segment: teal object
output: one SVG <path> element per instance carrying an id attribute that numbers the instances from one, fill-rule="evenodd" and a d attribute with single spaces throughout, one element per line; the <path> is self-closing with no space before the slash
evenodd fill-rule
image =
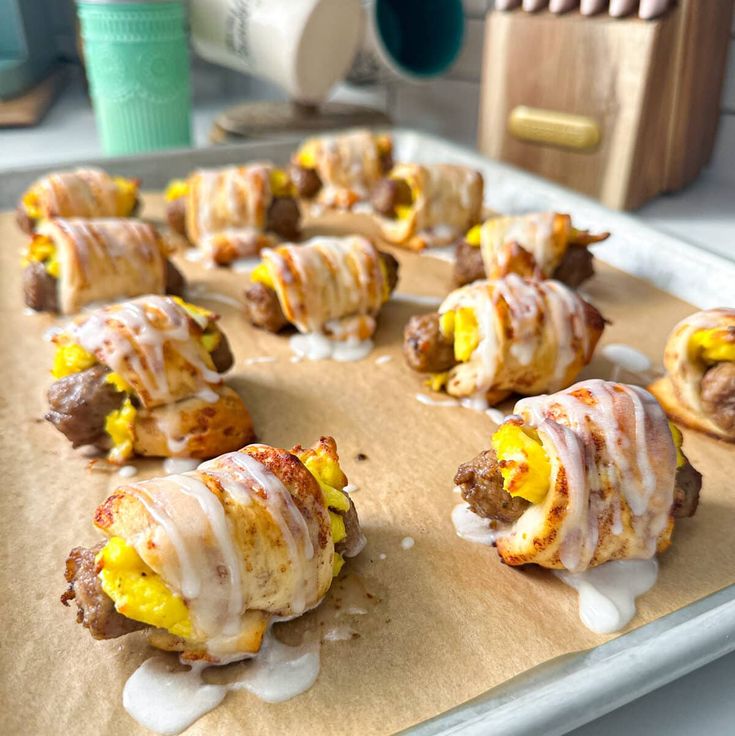
<path id="1" fill-rule="evenodd" d="M 411 76 L 427 78 L 436 76 L 447 70 L 458 56 L 462 45 L 464 33 L 464 12 L 461 0 L 375 0 L 376 24 L 384 48 L 399 68 Z"/>
<path id="2" fill-rule="evenodd" d="M 180 1 L 154 2 L 134 2 L 79 0 L 78 6 L 85 60 L 97 125 L 104 153 L 108 155 L 122 155 L 191 145 L 191 97 L 188 48 L 184 22 L 184 8 Z"/>

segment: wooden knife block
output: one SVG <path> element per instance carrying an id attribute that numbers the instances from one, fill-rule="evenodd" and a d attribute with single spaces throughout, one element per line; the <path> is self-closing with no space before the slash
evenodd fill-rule
<path id="1" fill-rule="evenodd" d="M 615 209 L 633 209 L 661 192 L 677 190 L 694 179 L 711 156 L 719 117 L 719 103 L 731 26 L 733 0 L 702 3 L 698 0 L 683 0 L 658 21 L 643 21 L 636 18 L 617 20 L 604 15 L 586 18 L 575 12 L 560 16 L 548 13 L 492 12 L 487 16 L 483 68 L 478 147 L 485 153 L 597 198 Z"/>

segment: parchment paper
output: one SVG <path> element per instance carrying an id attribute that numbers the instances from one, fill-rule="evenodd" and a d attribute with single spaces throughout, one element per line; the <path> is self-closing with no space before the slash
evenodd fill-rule
<path id="1" fill-rule="evenodd" d="M 451 265 L 436 258 L 395 251 L 402 263 L 399 297 L 383 308 L 374 354 L 359 363 L 291 362 L 287 338 L 250 329 L 237 309 L 219 301 L 194 299 L 219 312 L 237 361 L 227 381 L 240 392 L 251 411 L 260 440 L 281 447 L 311 443 L 323 433 L 336 436 L 344 470 L 359 490 L 353 496 L 369 542 L 363 553 L 346 567 L 352 580 L 374 596 L 367 614 L 349 619 L 359 638 L 323 644 L 321 675 L 308 693 L 280 705 L 267 705 L 246 692 L 231 693 L 220 707 L 191 727 L 187 734 L 224 733 L 255 734 L 390 733 L 439 714 L 550 658 L 593 647 L 608 639 L 586 630 L 577 617 L 577 595 L 544 570 L 518 570 L 501 565 L 494 549 L 463 541 L 455 535 L 449 513 L 460 498 L 451 492 L 456 466 L 487 447 L 494 426 L 486 415 L 465 409 L 424 406 L 414 398 L 424 391 L 420 377 L 405 366 L 400 351 L 402 329 L 410 315 L 431 310 L 404 295 L 444 296 L 450 288 Z M 92 469 L 43 418 L 53 348 L 41 335 L 58 319 L 23 313 L 18 252 L 24 240 L 9 215 L 0 216 L 2 375 L 0 382 L 4 480 L 1 497 L 2 578 L 0 708 L 3 734 L 145 734 L 121 707 L 124 680 L 152 653 L 140 634 L 105 642 L 95 642 L 60 603 L 65 557 L 71 547 L 99 540 L 90 520 L 95 506 L 123 480 L 110 471 Z M 735 582 L 733 448 L 685 430 L 685 452 L 704 475 L 703 498 L 695 518 L 677 523 L 672 549 L 662 557 L 658 585 L 638 601 L 637 627 Z M 601 342 L 624 342 L 644 351 L 657 365 L 670 327 L 695 308 L 613 268 L 598 263 L 598 274 L 583 290 L 611 322 Z M 237 298 L 247 281 L 247 275 L 211 269 L 176 258 L 193 286 Z M 610 377 L 611 366 L 598 356 L 581 377 Z M 135 460 L 140 479 L 161 473 L 160 462 Z M 144 215 L 161 215 L 161 199 L 149 196 Z M 276 356 L 277 362 L 245 365 L 245 357 Z M 407 536 L 416 541 L 410 550 L 400 544 Z M 353 226 L 357 220 L 342 218 L 338 226 Z M 375 359 L 385 354 L 393 360 L 377 365 Z"/>

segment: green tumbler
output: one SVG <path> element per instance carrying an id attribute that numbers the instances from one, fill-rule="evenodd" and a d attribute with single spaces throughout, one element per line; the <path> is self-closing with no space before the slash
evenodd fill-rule
<path id="1" fill-rule="evenodd" d="M 123 155 L 165 148 L 191 146 L 191 98 L 188 49 L 182 0 L 140 0 L 133 2 L 122 0 L 78 0 L 78 13 L 81 25 L 85 60 L 97 125 L 104 153 L 108 155 Z"/>

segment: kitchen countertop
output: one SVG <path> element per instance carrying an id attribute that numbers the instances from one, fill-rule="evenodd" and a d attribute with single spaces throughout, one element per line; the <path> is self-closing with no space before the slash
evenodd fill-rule
<path id="1" fill-rule="evenodd" d="M 683 736 L 698 732 L 719 736 L 732 733 L 735 720 L 735 699 L 732 694 L 735 683 L 735 652 L 688 675 L 572 732 L 573 736 L 608 736 L 624 733 L 628 736 L 649 736 L 653 734 Z M 99 156 L 100 150 L 91 107 L 78 72 L 72 69 L 69 83 L 42 123 L 37 128 L 0 130 L 0 170 L 47 162 L 50 167 L 77 159 Z M 646 205 L 637 214 L 649 225 L 728 258 L 735 259 L 735 183 L 707 169 L 695 183 L 678 193 L 659 197 Z M 195 107 L 193 117 L 194 145 L 207 146 L 209 130 L 216 115 L 226 106 L 239 98 L 252 97 L 275 99 L 280 97 L 278 90 L 256 80 L 229 76 L 205 65 L 198 69 L 194 79 Z M 348 101 L 372 100 L 369 94 L 341 87 L 335 98 Z M 471 139 L 458 141 L 472 146 Z"/>

